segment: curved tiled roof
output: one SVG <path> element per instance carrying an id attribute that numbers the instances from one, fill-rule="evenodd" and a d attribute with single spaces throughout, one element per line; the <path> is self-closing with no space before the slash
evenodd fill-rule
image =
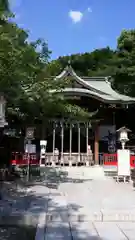
<path id="1" fill-rule="evenodd" d="M 82 85 L 82 88 L 65 88 L 60 91 L 67 95 L 79 95 L 83 96 L 85 95 L 90 96 L 94 98 L 98 99 L 104 102 L 113 103 L 128 104 L 135 103 L 135 98 L 130 97 L 119 93 L 114 90 L 111 86 L 111 84 L 108 79 L 111 77 L 81 77 L 76 74 L 73 69 L 69 64 L 59 75 L 55 77 L 55 80 L 62 79 L 67 76 L 69 75 L 73 77 L 78 84 Z"/>

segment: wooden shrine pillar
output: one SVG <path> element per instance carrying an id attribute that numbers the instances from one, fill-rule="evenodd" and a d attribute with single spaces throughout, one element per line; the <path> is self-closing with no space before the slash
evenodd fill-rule
<path id="1" fill-rule="evenodd" d="M 97 125 L 95 129 L 95 133 L 94 148 L 94 156 L 95 160 L 94 158 L 95 162 L 95 165 L 99 165 L 99 126 Z"/>
<path id="2" fill-rule="evenodd" d="M 80 123 L 78 123 L 78 161 L 80 161 L 80 136 L 81 138 L 80 133 Z"/>
<path id="3" fill-rule="evenodd" d="M 54 161 L 55 148 L 55 143 L 56 133 L 55 126 L 53 126 L 53 159 Z"/>
<path id="4" fill-rule="evenodd" d="M 63 160 L 63 156 L 64 144 L 64 124 L 62 122 L 61 127 L 61 160 Z"/>
<path id="5" fill-rule="evenodd" d="M 87 122 L 86 129 L 86 148 L 87 158 L 88 156 L 88 151 L 89 137 L 89 131 L 88 124 Z"/>
<path id="6" fill-rule="evenodd" d="M 72 124 L 70 122 L 70 129 L 69 129 L 70 131 L 69 135 L 70 133 L 69 140 L 69 154 L 70 160 L 71 162 L 72 149 Z"/>

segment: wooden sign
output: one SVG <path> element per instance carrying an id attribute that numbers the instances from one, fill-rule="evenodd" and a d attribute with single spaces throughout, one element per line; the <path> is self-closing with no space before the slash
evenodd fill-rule
<path id="1" fill-rule="evenodd" d="M 26 138 L 29 139 L 33 139 L 34 137 L 34 128 L 32 127 L 30 127 L 26 129 Z"/>

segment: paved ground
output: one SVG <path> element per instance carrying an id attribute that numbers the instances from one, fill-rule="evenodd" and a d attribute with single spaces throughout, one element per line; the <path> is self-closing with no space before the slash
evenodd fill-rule
<path id="1" fill-rule="evenodd" d="M 73 168 L 69 170 L 66 168 L 61 170 L 60 175 L 57 171 L 57 174 L 50 170 L 46 180 L 46 186 L 42 185 L 33 187 L 32 190 L 38 195 L 42 196 L 43 204 L 42 203 L 41 213 L 37 230 L 36 240 L 41 239 L 49 240 L 58 239 L 68 239 L 77 240 L 90 239 L 97 240 L 101 239 L 106 240 L 124 240 L 126 239 L 135 240 L 135 193 L 131 184 L 117 183 L 113 180 L 104 178 L 99 171 L 99 176 L 94 176 L 90 169 L 83 168 L 79 169 Z M 32 210 L 34 213 L 34 208 L 39 210 L 39 206 L 35 203 Z"/>
<path id="2" fill-rule="evenodd" d="M 19 181 L 15 183 L 13 182 L 7 182 L 1 183 L 1 187 L 0 190 L 2 194 L 2 200 L 0 200 L 0 216 L 3 215 L 5 216 L 6 215 L 12 214 L 12 212 L 17 213 L 17 212 L 22 213 L 28 208 L 29 204 L 27 196 L 26 188 L 21 185 L 20 187 L 19 182 L 21 181 Z"/>
<path id="3" fill-rule="evenodd" d="M 6 182 L 2 184 L 0 190 L 2 194 L 2 198 L 0 201 L 0 240 L 19 240 L 17 239 L 24 240 L 34 240 L 35 238 L 36 229 L 34 220 L 32 224 L 32 219 L 28 218 L 26 214 L 28 209 L 29 209 L 31 202 L 33 198 L 27 194 L 27 187 L 24 187 L 24 184 L 20 186 L 20 183 L 16 184 L 12 182 Z"/>
<path id="4" fill-rule="evenodd" d="M 14 214 L 14 212 L 22 213 L 27 216 L 26 226 L 31 227 L 31 223 L 27 217 L 33 215 L 38 219 L 39 217 L 35 240 L 62 240 L 67 240 L 82 240 L 86 239 L 101 240 L 123 240 L 127 239 L 131 240 L 135 239 L 135 192 L 131 184 L 117 183 L 113 180 L 105 177 L 100 169 L 90 168 L 80 168 L 60 168 L 62 169 L 47 168 L 45 175 L 40 182 L 37 182 L 27 189 L 27 198 L 26 193 L 22 193 L 23 197 L 22 197 L 19 204 L 19 198 L 10 209 L 11 209 L 10 214 Z M 29 240 L 33 240 L 34 239 L 29 237 Z M 17 238 L 11 238 L 14 240 Z"/>

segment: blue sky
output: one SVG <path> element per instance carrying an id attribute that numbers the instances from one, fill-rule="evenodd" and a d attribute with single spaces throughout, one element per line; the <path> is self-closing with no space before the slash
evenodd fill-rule
<path id="1" fill-rule="evenodd" d="M 66 0 L 11 0 L 12 9 L 16 15 L 16 21 L 19 25 L 19 26 L 24 28 L 30 32 L 30 40 L 35 40 L 40 37 L 45 39 L 48 42 L 49 48 L 52 52 L 52 60 L 59 56 L 68 55 L 76 53 L 90 52 L 96 48 L 101 48 L 109 45 L 112 49 L 116 47 L 117 39 L 122 29 L 128 29 L 135 28 L 135 0 Z"/>

